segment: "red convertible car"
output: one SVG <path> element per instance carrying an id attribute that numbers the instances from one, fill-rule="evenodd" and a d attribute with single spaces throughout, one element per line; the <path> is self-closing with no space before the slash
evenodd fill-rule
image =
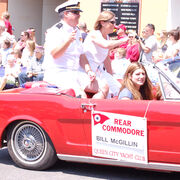
<path id="1" fill-rule="evenodd" d="M 63 90 L 46 86 L 42 87 L 33 86 L 30 88 L 18 88 L 0 92 L 0 148 L 7 147 L 10 155 L 12 159 L 19 167 L 36 170 L 41 170 L 49 168 L 56 162 L 57 158 L 61 160 L 88 163 L 139 168 L 156 170 L 175 171 L 180 171 L 180 145 L 178 138 L 180 135 L 180 59 L 173 60 L 165 60 L 153 66 L 158 73 L 161 90 L 163 96 L 161 100 L 129 100 L 107 99 L 101 100 L 88 98 L 84 99 L 76 97 L 72 89 L 67 90 Z"/>

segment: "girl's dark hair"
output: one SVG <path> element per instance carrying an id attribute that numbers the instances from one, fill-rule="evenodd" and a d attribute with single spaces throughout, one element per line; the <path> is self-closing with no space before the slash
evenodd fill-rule
<path id="1" fill-rule="evenodd" d="M 179 39 L 179 31 L 176 29 L 172 30 L 167 34 L 173 36 L 176 41 L 180 40 Z"/>
<path id="2" fill-rule="evenodd" d="M 24 31 L 24 35 L 27 36 L 28 39 L 30 39 L 30 34 L 26 31 Z"/>
<path id="3" fill-rule="evenodd" d="M 6 40 L 5 38 L 4 43 L 7 47 L 8 48 L 12 47 L 11 46 L 11 42 L 7 39 Z"/>

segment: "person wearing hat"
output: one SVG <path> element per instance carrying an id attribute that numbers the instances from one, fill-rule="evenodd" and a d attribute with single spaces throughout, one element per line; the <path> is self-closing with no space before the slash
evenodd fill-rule
<path id="1" fill-rule="evenodd" d="M 80 31 L 77 27 L 79 22 L 80 14 L 82 11 L 80 8 L 80 2 L 77 0 L 70 0 L 58 6 L 55 11 L 59 13 L 60 18 L 60 22 L 59 22 L 47 30 L 46 34 L 45 47 L 45 66 L 44 81 L 52 84 L 64 89 L 73 88 L 77 95 L 81 95 L 81 97 L 87 97 L 85 92 L 90 92 L 95 93 L 94 98 L 105 98 L 108 92 L 108 87 L 105 83 L 96 81 L 95 72 L 92 72 L 87 60 L 84 54 L 82 44 L 82 39 Z M 85 72 L 80 70 L 80 64 L 85 70 Z"/>
<path id="2" fill-rule="evenodd" d="M 44 48 L 41 46 L 36 46 L 35 51 L 35 57 L 30 61 L 30 65 L 28 66 L 27 71 L 22 71 L 18 76 L 20 86 L 21 85 L 22 85 L 27 82 L 32 81 L 42 81 L 44 77 L 44 68 L 43 64 L 44 58 Z"/>
<path id="3" fill-rule="evenodd" d="M 27 29 L 28 34 L 29 32 L 30 38 L 30 39 L 34 41 L 35 42 L 36 42 L 36 38 L 35 33 L 35 31 L 36 33 L 35 28 L 31 27 Z"/>
<path id="4" fill-rule="evenodd" d="M 115 38 L 119 40 L 127 37 L 128 37 L 126 34 L 126 26 L 123 24 L 118 24 L 120 25 L 116 25 L 115 24 L 114 29 L 117 35 L 117 38 Z M 109 54 L 111 60 L 114 60 L 115 56 L 114 58 L 115 51 L 116 53 L 116 48 L 114 49 L 112 49 Z M 118 48 L 122 48 L 126 49 L 128 45 L 128 41 L 127 41 L 123 43 L 118 46 Z"/>
<path id="5" fill-rule="evenodd" d="M 140 54 L 140 46 L 138 42 L 137 41 L 136 37 L 137 35 L 135 31 L 133 30 L 128 30 L 127 34 L 128 33 L 129 40 L 128 43 L 126 50 L 127 50 L 126 55 L 126 59 L 130 60 L 132 62 L 137 62 L 139 60 Z"/>
<path id="6" fill-rule="evenodd" d="M 120 25 L 116 26 L 115 27 L 117 34 L 117 38 L 120 39 L 127 37 L 126 30 L 126 26 L 123 24 L 118 24 Z M 126 50 L 128 43 L 129 42 L 124 42 L 126 43 L 122 43 L 119 47 L 121 48 L 125 48 Z"/>

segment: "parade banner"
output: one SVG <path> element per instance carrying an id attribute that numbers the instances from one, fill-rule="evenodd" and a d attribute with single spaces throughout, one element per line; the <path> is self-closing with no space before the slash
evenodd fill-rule
<path id="1" fill-rule="evenodd" d="M 146 118 L 134 116 L 126 115 L 111 113 L 96 111 L 92 111 L 92 119 L 91 117 L 92 123 L 92 155 L 100 157 L 108 158 L 130 162 L 141 163 L 148 163 L 147 152 L 147 122 Z"/>

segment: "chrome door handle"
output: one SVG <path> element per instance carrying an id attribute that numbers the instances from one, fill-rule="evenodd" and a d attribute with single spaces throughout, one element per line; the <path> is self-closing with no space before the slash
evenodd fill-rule
<path id="1" fill-rule="evenodd" d="M 82 108 L 84 112 L 91 111 L 96 107 L 96 104 L 90 104 L 92 103 L 88 104 L 84 103 L 86 104 L 81 104 L 81 108 Z"/>

